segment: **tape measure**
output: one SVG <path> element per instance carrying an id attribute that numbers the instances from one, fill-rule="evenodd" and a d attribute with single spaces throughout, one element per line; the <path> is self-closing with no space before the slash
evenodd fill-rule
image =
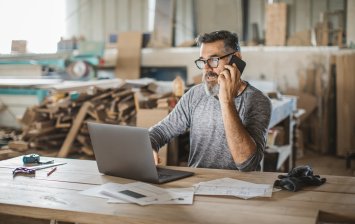
<path id="1" fill-rule="evenodd" d="M 29 155 L 24 155 L 23 158 L 23 163 L 26 164 L 34 164 L 32 163 L 41 164 L 47 164 L 54 163 L 54 160 L 44 162 L 40 162 L 40 156 L 37 154 L 27 154 Z"/>
<path id="2" fill-rule="evenodd" d="M 40 163 L 40 156 L 37 154 L 30 154 L 28 155 L 24 155 L 23 158 L 23 163 L 25 164 L 36 163 Z"/>

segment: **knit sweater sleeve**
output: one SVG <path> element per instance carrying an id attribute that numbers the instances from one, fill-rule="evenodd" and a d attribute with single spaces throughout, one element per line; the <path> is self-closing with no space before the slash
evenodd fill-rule
<path id="1" fill-rule="evenodd" d="M 157 151 L 163 146 L 168 143 L 171 139 L 179 135 L 184 133 L 189 128 L 190 120 L 189 105 L 191 90 L 182 96 L 182 97 L 171 112 L 170 112 L 168 116 L 158 123 L 150 128 L 149 132 L 152 148 Z"/>
<path id="2" fill-rule="evenodd" d="M 256 92 L 257 96 L 252 96 L 253 100 L 248 105 L 246 108 L 244 120 L 244 125 L 256 144 L 256 152 L 246 161 L 240 164 L 236 164 L 237 168 L 241 171 L 251 171 L 260 169 L 260 163 L 263 158 L 264 154 L 264 150 L 266 146 L 266 142 L 269 122 L 270 122 L 272 107 L 270 99 L 266 96 L 260 92 Z"/>

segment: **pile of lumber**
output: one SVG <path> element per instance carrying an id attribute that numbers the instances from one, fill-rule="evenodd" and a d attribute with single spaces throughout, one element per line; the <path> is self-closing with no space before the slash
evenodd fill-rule
<path id="1" fill-rule="evenodd" d="M 14 129 L 6 128 L 0 128 L 0 160 L 11 158 L 19 155 L 20 153 L 9 148 L 9 142 L 14 143 L 16 143 L 19 139 L 19 131 Z M 22 149 L 20 146 L 20 150 Z"/>
<path id="2" fill-rule="evenodd" d="M 14 142 L 10 142 L 9 146 L 16 148 L 20 147 L 24 149 L 53 150 L 58 150 L 58 157 L 66 157 L 72 152 L 83 153 L 89 156 L 93 156 L 93 153 L 88 131 L 87 122 L 93 122 L 126 125 L 134 125 L 136 112 L 135 108 L 133 91 L 129 88 L 104 89 L 94 88 L 83 93 L 73 92 L 47 97 L 41 105 L 28 108 L 27 109 L 21 121 L 22 125 L 22 131 L 21 141 Z"/>

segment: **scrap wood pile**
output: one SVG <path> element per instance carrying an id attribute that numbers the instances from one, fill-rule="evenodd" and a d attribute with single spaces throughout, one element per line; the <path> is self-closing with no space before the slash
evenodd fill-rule
<path id="1" fill-rule="evenodd" d="M 60 95 L 53 95 L 48 97 L 38 106 L 34 106 L 27 109 L 21 121 L 22 125 L 22 131 L 21 139 L 9 143 L 9 147 L 14 148 L 46 150 L 58 150 L 57 156 L 62 157 L 67 157 L 71 152 L 82 153 L 89 156 L 93 156 L 92 148 L 87 125 L 87 122 L 94 122 L 115 124 L 128 125 L 134 124 L 136 111 L 134 101 L 134 95 L 132 89 L 128 88 L 105 89 L 93 88 L 83 93 L 73 92 Z"/>
<path id="2" fill-rule="evenodd" d="M 10 143 L 8 142 L 17 142 L 19 139 L 20 134 L 20 130 L 15 129 L 11 128 L 5 128 L 1 127 L 0 130 L 0 160 L 11 158 L 20 155 L 20 153 L 9 148 L 8 144 Z M 23 148 L 19 147 L 19 151 L 20 150 Z"/>

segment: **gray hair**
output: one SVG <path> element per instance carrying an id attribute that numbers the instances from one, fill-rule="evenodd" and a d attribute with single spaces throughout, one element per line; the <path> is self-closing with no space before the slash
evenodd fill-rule
<path id="1" fill-rule="evenodd" d="M 226 30 L 222 30 L 220 31 L 215 31 L 210 33 L 200 34 L 195 40 L 198 46 L 199 46 L 203 43 L 211 43 L 216 41 L 223 40 L 224 42 L 224 46 L 226 50 L 230 49 L 240 52 L 240 48 L 238 35 L 235 33 L 230 32 Z"/>

